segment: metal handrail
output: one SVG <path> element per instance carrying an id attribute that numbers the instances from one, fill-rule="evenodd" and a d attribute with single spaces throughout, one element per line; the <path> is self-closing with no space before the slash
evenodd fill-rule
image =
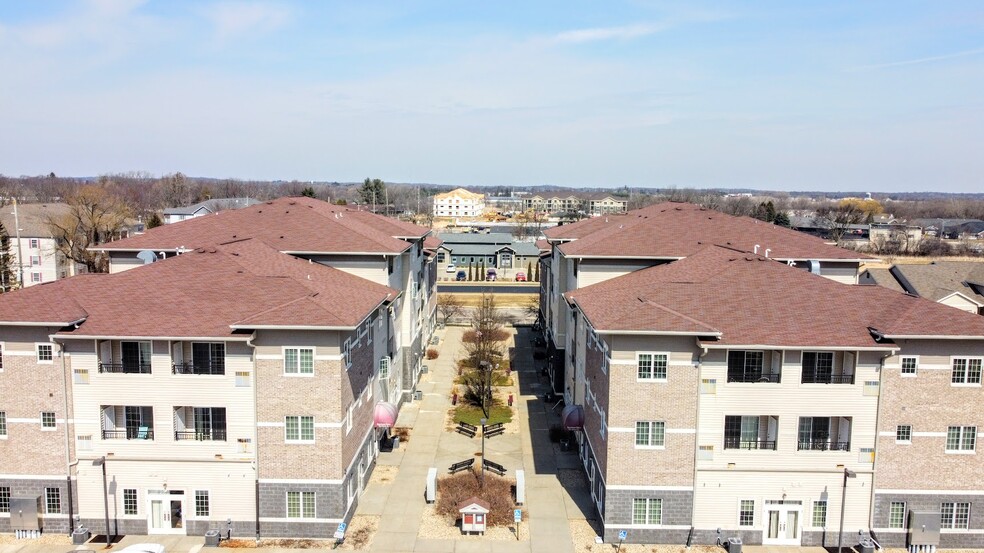
<path id="1" fill-rule="evenodd" d="M 120 429 L 102 430 L 102 438 L 105 440 L 119 439 L 136 440 L 154 440 L 154 430 L 151 428 L 128 428 L 124 429 Z"/>
<path id="2" fill-rule="evenodd" d="M 777 450 L 777 440 L 742 440 L 739 438 L 726 438 L 724 449 L 730 449 L 753 450 Z"/>
<path id="3" fill-rule="evenodd" d="M 186 362 L 184 363 L 172 363 L 172 374 L 179 374 L 212 375 L 225 375 L 225 367 L 224 363 L 200 362 Z"/>
<path id="4" fill-rule="evenodd" d="M 193 430 L 175 431 L 175 441 L 226 441 L 226 429 L 222 428 L 221 429 L 201 430 Z"/>
<path id="5" fill-rule="evenodd" d="M 730 384 L 731 382 L 746 383 L 754 383 L 758 382 L 769 383 L 781 383 L 781 373 L 743 373 L 729 372 L 727 376 L 727 380 Z"/>
<path id="6" fill-rule="evenodd" d="M 803 373 L 802 383 L 838 384 L 854 384 L 854 374 L 838 374 L 816 373 Z"/>
<path id="7" fill-rule="evenodd" d="M 850 451 L 850 441 L 838 442 L 832 442 L 824 440 L 820 440 L 816 441 L 798 441 L 798 450 L 827 451 Z"/>
<path id="8" fill-rule="evenodd" d="M 151 374 L 151 363 L 109 363 L 99 362 L 98 369 L 100 373 L 114 373 L 137 374 Z"/>

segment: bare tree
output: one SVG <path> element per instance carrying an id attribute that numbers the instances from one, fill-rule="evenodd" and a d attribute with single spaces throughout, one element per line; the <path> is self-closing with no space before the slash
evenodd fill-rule
<path id="1" fill-rule="evenodd" d="M 451 318 L 460 316 L 464 311 L 464 306 L 462 300 L 453 294 L 438 294 L 438 307 L 444 319 L 445 327 Z"/>
<path id="2" fill-rule="evenodd" d="M 48 216 L 46 222 L 57 244 L 57 250 L 67 258 L 85 266 L 89 272 L 106 272 L 108 268 L 108 260 L 103 253 L 91 251 L 91 247 L 118 237 L 131 213 L 125 203 L 102 187 L 91 185 L 87 185 L 80 188 L 67 198 L 68 210 L 64 214 Z"/>

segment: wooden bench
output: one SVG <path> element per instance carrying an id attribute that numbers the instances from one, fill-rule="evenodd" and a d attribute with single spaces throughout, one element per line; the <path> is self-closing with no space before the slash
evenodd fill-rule
<path id="1" fill-rule="evenodd" d="M 497 463 L 487 460 L 483 459 L 483 467 L 488 470 L 502 476 L 506 473 L 506 469 L 501 465 Z"/>
<path id="2" fill-rule="evenodd" d="M 478 431 L 478 427 L 464 422 L 460 422 L 456 428 L 456 432 L 465 435 L 470 438 L 474 438 Z"/>
<path id="3" fill-rule="evenodd" d="M 466 470 L 472 467 L 476 459 L 472 458 L 470 459 L 452 464 L 449 468 L 449 473 L 454 474 L 461 471 Z"/>
<path id="4" fill-rule="evenodd" d="M 505 430 L 503 423 L 495 423 L 497 424 L 488 425 L 484 427 L 484 436 L 488 438 L 497 436 L 503 434 Z"/>

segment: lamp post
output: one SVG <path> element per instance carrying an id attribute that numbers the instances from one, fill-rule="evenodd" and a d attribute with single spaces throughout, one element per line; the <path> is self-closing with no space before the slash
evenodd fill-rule
<path id="1" fill-rule="evenodd" d="M 846 496 L 846 489 L 848 478 L 856 478 L 856 473 L 844 467 L 843 476 L 842 495 L 840 519 L 840 526 L 838 534 L 838 547 L 837 549 L 838 553 L 842 553 L 842 541 L 844 525 L 844 520 Z"/>
<path id="2" fill-rule="evenodd" d="M 110 530 L 108 504 L 108 489 L 107 484 L 106 461 L 105 455 L 93 460 L 93 466 L 101 467 L 102 471 L 104 498 L 104 505 L 106 540 L 106 548 L 110 548 L 113 541 L 110 536 Z"/>
<path id="3" fill-rule="evenodd" d="M 481 480 L 481 485 L 484 489 L 485 459 L 485 430 L 487 419 L 483 417 L 480 421 L 482 428 L 482 457 Z"/>

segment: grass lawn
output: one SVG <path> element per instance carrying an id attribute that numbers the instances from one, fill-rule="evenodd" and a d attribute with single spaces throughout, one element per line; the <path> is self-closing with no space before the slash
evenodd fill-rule
<path id="1" fill-rule="evenodd" d="M 481 408 L 464 405 L 458 405 L 454 411 L 454 423 L 463 422 L 476 426 L 480 426 L 483 415 Z M 510 422 L 512 418 L 512 409 L 507 406 L 493 406 L 490 411 L 490 417 L 486 424 L 506 423 Z"/>

